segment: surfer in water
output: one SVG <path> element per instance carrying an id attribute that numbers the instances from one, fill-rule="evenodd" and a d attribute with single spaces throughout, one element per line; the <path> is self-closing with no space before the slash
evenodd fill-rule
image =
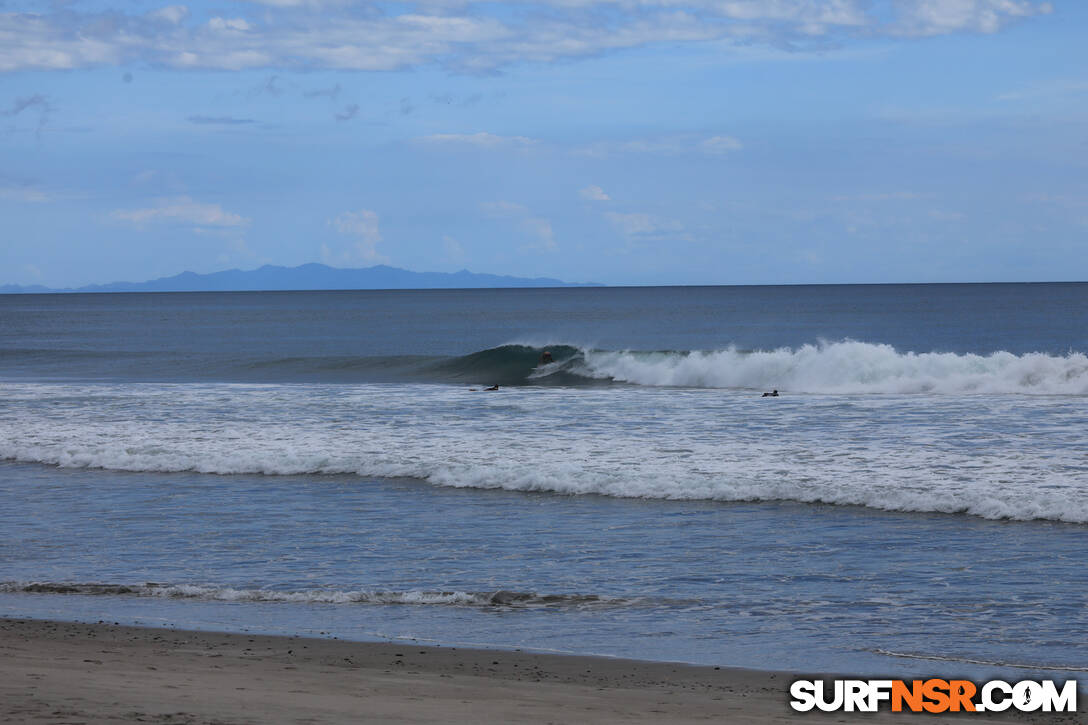
<path id="1" fill-rule="evenodd" d="M 499 389 L 499 384 L 498 386 L 497 384 L 490 387 L 483 389 L 486 391 L 498 391 Z"/>
<path id="2" fill-rule="evenodd" d="M 552 355 L 549 350 L 544 350 L 541 356 L 540 363 L 541 365 L 553 363 L 553 359 Z"/>
<path id="3" fill-rule="evenodd" d="M 761 397 L 779 397 L 779 394 L 776 388 L 771 392 L 764 392 Z"/>

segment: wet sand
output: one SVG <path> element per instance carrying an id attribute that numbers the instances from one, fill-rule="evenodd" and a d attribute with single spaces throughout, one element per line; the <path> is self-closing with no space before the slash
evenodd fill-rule
<path id="1" fill-rule="evenodd" d="M 423 646 L 407 643 L 361 643 L 336 640 L 204 632 L 0 618 L 0 722 L 47 723 L 307 723 L 409 722 L 414 723 L 578 723 L 685 722 L 771 723 L 804 721 L 908 721 L 941 722 L 954 719 L 906 714 L 798 714 L 789 709 L 787 691 L 794 674 L 589 657 Z M 1085 722 L 1083 715 L 1037 716 L 1035 722 Z M 1025 722 L 1025 717 L 984 718 L 988 722 Z"/>

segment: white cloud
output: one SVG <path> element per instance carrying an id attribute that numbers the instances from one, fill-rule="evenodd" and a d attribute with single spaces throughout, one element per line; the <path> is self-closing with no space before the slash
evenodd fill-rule
<path id="1" fill-rule="evenodd" d="M 701 147 L 704 152 L 715 155 L 721 155 L 737 151 L 743 148 L 741 142 L 735 138 L 728 136 L 714 136 L 701 142 Z"/>
<path id="2" fill-rule="evenodd" d="M 220 32 L 244 32 L 251 29 L 250 23 L 240 18 L 224 18 L 216 16 L 210 19 L 207 24 L 209 29 Z"/>
<path id="3" fill-rule="evenodd" d="M 218 204 L 198 202 L 186 196 L 159 199 L 155 206 L 141 209 L 119 210 L 113 211 L 110 216 L 117 220 L 139 225 L 151 223 L 163 223 L 186 224 L 198 227 L 225 228 L 247 227 L 251 220 L 234 213 L 227 212 Z"/>
<path id="4" fill-rule="evenodd" d="M 1050 204 L 1077 210 L 1088 208 L 1088 194 L 1078 193 L 1069 194 L 1037 193 L 1023 195 L 1022 201 L 1030 203 L 1035 203 Z"/>
<path id="5" fill-rule="evenodd" d="M 42 203 L 50 201 L 51 197 L 41 190 L 28 185 L 0 185 L 0 201 L 11 201 L 23 203 Z"/>
<path id="6" fill-rule="evenodd" d="M 256 260 L 257 256 L 244 239 L 240 237 L 235 236 L 227 239 L 224 249 L 217 257 L 217 261 L 224 266 L 250 263 Z"/>
<path id="7" fill-rule="evenodd" d="M 995 98 L 1000 101 L 1013 101 L 1018 102 L 1046 98 L 1065 98 L 1071 95 L 1078 95 L 1088 92 L 1088 81 L 1078 80 L 1055 80 L 1019 90 L 1002 93 Z"/>
<path id="8" fill-rule="evenodd" d="M 457 71 L 486 72 L 519 62 L 550 62 L 654 45 L 717 42 L 726 45 L 834 49 L 853 38 L 929 36 L 961 32 L 994 33 L 1011 23 L 1052 11 L 1050 4 L 1036 0 L 654 0 L 545 0 L 510 4 L 502 14 L 489 14 L 475 8 L 482 0 L 424 0 L 380 12 L 356 12 L 348 2 L 313 0 L 265 0 L 262 11 L 246 18 L 215 18 L 194 24 L 185 5 L 170 5 L 140 16 L 118 12 L 79 12 L 63 4 L 42 13 L 0 13 L 0 71 L 58 69 L 139 63 L 163 67 L 221 69 L 282 68 L 384 71 L 438 65 Z"/>
<path id="9" fill-rule="evenodd" d="M 891 28 L 892 32 L 908 35 L 931 36 L 963 32 L 990 34 L 997 32 L 1009 23 L 1019 19 L 1052 12 L 1052 3 L 1030 0 L 900 0 L 895 4 L 899 15 Z"/>
<path id="10" fill-rule="evenodd" d="M 187 7 L 182 5 L 170 5 L 148 13 L 147 17 L 153 19 L 161 20 L 175 25 L 180 23 L 189 16 L 189 11 Z"/>
<path id="11" fill-rule="evenodd" d="M 388 261 L 386 257 L 377 252 L 376 246 L 382 241 L 382 235 L 380 231 L 378 214 L 371 210 L 364 209 L 357 211 L 347 211 L 328 221 L 328 225 L 340 233 L 353 237 L 353 242 L 335 251 L 326 244 L 321 245 L 321 259 L 328 264 L 343 266 L 351 266 L 363 263 L 374 263 Z"/>
<path id="12" fill-rule="evenodd" d="M 442 246 L 446 257 L 450 262 L 459 263 L 463 261 L 465 257 L 465 250 L 458 240 L 448 235 L 443 235 L 442 240 Z"/>
<path id="13" fill-rule="evenodd" d="M 379 228 L 379 219 L 377 213 L 371 210 L 363 210 L 356 212 L 345 212 L 328 223 L 341 233 L 355 235 L 373 244 L 380 242 L 382 238 Z"/>
<path id="14" fill-rule="evenodd" d="M 124 62 L 126 54 L 122 38 L 114 31 L 100 30 L 86 34 L 82 32 L 84 22 L 78 22 L 71 28 L 73 22 L 52 16 L 8 13 L 0 15 L 0 72 L 39 69 L 67 69 L 105 65 L 116 65 Z M 93 16 L 79 17 L 90 25 Z M 156 35 L 159 31 L 151 31 L 150 35 Z"/>
<path id="15" fill-rule="evenodd" d="M 522 249 L 534 249 L 552 252 L 557 250 L 553 229 L 550 220 L 538 215 L 534 215 L 529 208 L 524 205 L 507 201 L 498 201 L 494 202 L 484 202 L 480 206 L 484 214 L 495 219 L 508 219 L 515 220 L 521 229 L 532 241 Z"/>
<path id="16" fill-rule="evenodd" d="M 927 198 L 932 195 L 911 191 L 893 191 L 891 192 L 872 192 L 844 195 L 837 195 L 832 197 L 832 201 L 845 202 L 874 202 L 897 201 L 912 201 Z"/>
<path id="17" fill-rule="evenodd" d="M 583 188 L 579 191 L 579 194 L 583 199 L 591 201 L 610 201 L 611 199 L 609 195 L 599 186 L 595 185 L 590 185 Z"/>
<path id="18" fill-rule="evenodd" d="M 553 229 L 550 221 L 542 217 L 531 217 L 523 220 L 522 224 L 523 228 L 534 238 L 534 243 L 527 245 L 527 248 L 538 249 L 551 252 L 556 251 L 557 247 L 554 237 Z"/>
<path id="19" fill-rule="evenodd" d="M 311 6 L 314 7 L 320 7 L 324 5 L 332 5 L 343 4 L 342 0 L 248 0 L 259 4 L 271 6 L 279 8 L 294 8 Z"/>
<path id="20" fill-rule="evenodd" d="M 629 238 L 659 238 L 665 236 L 680 234 L 683 230 L 683 225 L 674 220 L 665 219 L 644 213 L 628 213 L 606 212 L 604 216 L 616 229 Z"/>
<path id="21" fill-rule="evenodd" d="M 706 137 L 690 135 L 673 136 L 616 141 L 598 142 L 576 149 L 574 154 L 596 158 L 606 158 L 617 155 L 634 154 L 675 155 L 693 154 L 722 155 L 740 150 L 743 146 L 739 140 L 733 137 L 721 135 Z"/>
<path id="22" fill-rule="evenodd" d="M 494 202 L 484 202 L 480 204 L 481 210 L 488 216 L 494 218 L 506 218 L 514 216 L 528 215 L 529 211 L 527 207 L 517 203 L 506 201 L 496 201 Z"/>
<path id="23" fill-rule="evenodd" d="M 522 136 L 505 136 L 482 132 L 471 134 L 436 134 L 420 137 L 417 141 L 428 144 L 456 146 L 468 146 L 481 148 L 524 147 L 536 144 L 536 140 Z"/>

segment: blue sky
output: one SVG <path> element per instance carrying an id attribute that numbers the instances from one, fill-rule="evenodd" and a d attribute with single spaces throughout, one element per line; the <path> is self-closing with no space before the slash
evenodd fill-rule
<path id="1" fill-rule="evenodd" d="M 0 283 L 70 286 L 274 264 L 391 265 L 424 271 L 471 271 L 623 284 L 705 284 L 1085 280 L 1088 272 L 1088 4 L 1067 0 L 604 0 L 362 2 L 350 0 L 222 0 L 173 4 L 143 0 L 0 1 Z"/>

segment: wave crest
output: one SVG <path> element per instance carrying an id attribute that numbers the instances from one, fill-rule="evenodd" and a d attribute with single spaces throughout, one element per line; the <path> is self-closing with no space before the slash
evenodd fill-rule
<path id="1" fill-rule="evenodd" d="M 733 346 L 711 350 L 621 350 L 566 343 L 515 342 L 452 357 L 415 355 L 367 356 L 311 356 L 252 359 L 191 358 L 163 360 L 126 352 L 18 350 L 5 350 L 7 364 L 37 375 L 58 373 L 61 378 L 81 370 L 80 379 L 109 380 L 117 376 L 126 381 L 163 379 L 262 382 L 411 382 L 513 386 L 602 386 L 617 383 L 640 386 L 756 390 L 775 388 L 795 393 L 956 394 L 966 393 L 1063 395 L 1088 395 L 1088 355 L 1073 350 L 1065 354 L 992 352 L 987 354 L 901 351 L 888 344 L 843 340 L 767 350 L 744 350 Z M 550 354 L 551 362 L 545 362 L 544 351 Z"/>
<path id="2" fill-rule="evenodd" d="M 786 391 L 819 394 L 877 393 L 902 394 L 922 393 L 941 394 L 970 393 L 1088 395 L 1088 357 L 1075 351 L 1063 356 L 1034 353 L 1019 355 L 1000 351 L 986 355 L 933 352 L 901 352 L 889 345 L 847 340 L 765 351 L 742 351 L 733 347 L 714 351 L 671 351 L 651 352 L 581 349 L 554 367 L 574 376 L 647 386 L 668 386 L 759 390 L 774 388 Z M 547 376 L 550 371 L 542 369 L 528 376 L 531 381 Z"/>

